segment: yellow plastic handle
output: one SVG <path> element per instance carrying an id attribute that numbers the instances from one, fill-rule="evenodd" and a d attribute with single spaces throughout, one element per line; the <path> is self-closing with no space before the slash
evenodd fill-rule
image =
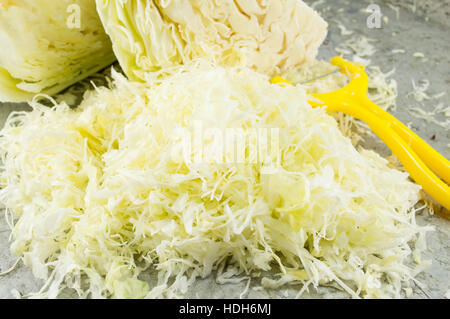
<path id="1" fill-rule="evenodd" d="M 364 108 L 355 107 L 355 102 L 348 98 L 347 101 L 339 104 L 335 104 L 331 107 L 327 106 L 327 111 L 336 111 L 345 113 L 366 123 L 372 130 L 391 150 L 394 153 L 417 184 L 421 185 L 424 191 L 445 208 L 450 210 L 450 187 L 446 184 L 433 173 L 421 159 L 408 143 L 398 134 L 382 119 L 376 116 L 368 110 Z"/>
<path id="2" fill-rule="evenodd" d="M 351 96 L 355 107 L 363 107 L 375 114 L 380 118 L 384 120 L 386 124 L 390 127 L 418 154 L 420 154 L 421 158 L 426 165 L 446 182 L 450 185 L 450 162 L 415 133 L 389 113 L 385 111 L 369 99 L 366 94 L 368 87 L 368 77 L 364 70 L 364 66 L 360 64 L 348 62 L 340 57 L 336 57 L 331 60 L 332 64 L 341 67 L 341 72 L 350 75 L 352 78 L 349 84 L 345 87 L 339 90 L 329 93 L 312 95 L 316 98 L 324 102 L 325 105 L 329 106 L 334 103 L 339 103 L 346 100 Z"/>
<path id="3" fill-rule="evenodd" d="M 371 101 L 366 97 L 361 97 L 358 102 L 370 111 L 374 113 L 393 129 L 396 133 L 400 135 L 404 141 L 408 143 L 417 154 L 420 154 L 422 159 L 429 167 L 433 171 L 438 175 L 446 182 L 450 185 L 450 162 L 426 142 L 415 133 L 389 113 L 385 111 Z"/>
<path id="4" fill-rule="evenodd" d="M 450 210 L 450 187 L 436 176 L 433 171 L 441 176 L 448 183 L 450 179 L 450 162 L 413 132 L 394 117 L 372 102 L 366 95 L 368 88 L 368 78 L 363 65 L 346 61 L 339 57 L 331 59 L 331 63 L 340 67 L 342 73 L 347 74 L 351 77 L 350 83 L 342 89 L 329 93 L 312 95 L 323 103 L 309 101 L 313 107 L 326 106 L 329 112 L 337 111 L 345 113 L 365 122 L 384 142 L 398 158 L 414 180 L 422 187 L 424 191 L 448 210 Z M 279 76 L 272 79 L 272 83 L 282 83 L 291 84 Z"/>

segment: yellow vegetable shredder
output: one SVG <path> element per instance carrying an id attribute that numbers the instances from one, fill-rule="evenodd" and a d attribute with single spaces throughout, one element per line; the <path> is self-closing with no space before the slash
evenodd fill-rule
<path id="1" fill-rule="evenodd" d="M 334 92 L 312 95 L 316 100 L 309 101 L 313 107 L 325 106 L 329 112 L 341 112 L 349 115 L 366 123 L 373 131 L 391 150 L 398 158 L 412 178 L 417 184 L 421 185 L 424 191 L 432 198 L 448 210 L 450 210 L 450 174 L 450 162 L 411 130 L 393 116 L 372 102 L 366 95 L 369 81 L 364 65 L 347 61 L 340 57 L 336 57 L 331 60 L 332 64 L 341 68 L 340 72 L 349 76 L 351 80 L 348 85 Z M 291 83 L 280 77 L 273 77 L 272 83 Z"/>

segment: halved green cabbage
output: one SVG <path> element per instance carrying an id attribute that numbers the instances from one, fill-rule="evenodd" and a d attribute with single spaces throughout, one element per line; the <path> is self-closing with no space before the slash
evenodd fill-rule
<path id="1" fill-rule="evenodd" d="M 194 59 L 201 58 L 211 61 L 223 66 L 247 66 L 259 72 L 271 75 L 289 70 L 315 58 L 319 47 L 327 35 L 327 23 L 312 9 L 300 0 L 235 0 L 216 1 L 194 0 L 96 0 L 98 11 L 107 32 L 111 37 L 115 54 L 128 77 L 134 80 L 145 78 L 143 73 L 171 67 L 178 64 L 184 64 Z"/>
<path id="2" fill-rule="evenodd" d="M 104 31 L 96 11 L 94 0 L 10 0 L 0 2 L 0 102 L 20 102 L 28 100 L 38 93 L 55 94 L 76 82 L 94 73 L 110 64 L 115 60 L 110 41 Z"/>

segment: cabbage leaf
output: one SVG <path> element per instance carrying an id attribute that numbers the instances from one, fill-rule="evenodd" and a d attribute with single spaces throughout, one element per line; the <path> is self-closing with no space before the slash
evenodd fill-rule
<path id="1" fill-rule="evenodd" d="M 319 48 L 327 34 L 327 23 L 312 9 L 300 0 L 272 0 L 268 1 L 244 0 L 207 1 L 203 0 L 96 0 L 99 14 L 106 30 L 112 40 L 114 50 L 122 68 L 131 80 L 144 80 L 146 72 L 156 71 L 187 63 L 198 58 L 207 60 L 223 66 L 245 66 L 264 74 L 274 75 L 299 66 L 315 58 Z"/>

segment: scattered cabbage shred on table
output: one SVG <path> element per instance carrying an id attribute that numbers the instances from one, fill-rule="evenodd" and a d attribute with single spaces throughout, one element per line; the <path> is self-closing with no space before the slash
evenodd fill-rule
<path id="1" fill-rule="evenodd" d="M 416 225 L 414 205 L 420 198 L 420 187 L 408 180 L 408 174 L 389 167 L 388 162 L 372 151 L 357 148 L 340 131 L 336 120 L 320 108 L 310 108 L 304 87 L 272 85 L 269 78 L 246 68 L 222 68 L 203 62 L 174 68 L 162 81 L 158 74 L 149 75 L 146 83 L 130 82 L 114 71 L 112 88 L 100 87 L 88 93 L 80 106 L 74 110 L 62 103 L 50 108 L 33 101 L 33 112 L 12 113 L 1 133 L 2 181 L 1 202 L 18 217 L 14 225 L 12 250 L 31 268 L 35 276 L 47 281 L 37 296 L 56 297 L 64 287 L 74 288 L 81 297 L 181 297 L 196 279 L 206 277 L 217 269 L 219 276 L 254 276 L 263 286 L 272 288 L 288 283 L 303 283 L 306 287 L 333 283 L 355 297 L 399 297 L 403 283 L 412 280 L 423 265 L 420 257 L 427 228 Z M 244 133 L 256 128 L 279 128 L 280 165 L 275 171 L 267 172 L 264 161 L 250 162 L 250 153 L 245 151 L 245 160 L 238 165 L 209 161 L 197 162 L 173 155 L 173 151 L 183 147 L 183 140 L 174 138 L 180 129 L 193 130 L 199 123 L 205 128 L 240 128 Z M 158 282 L 150 285 L 139 277 L 146 269 L 156 269 Z M 207 139 L 204 146 L 207 150 L 213 141 Z M 417 262 L 416 266 L 409 263 L 412 258 Z"/>

